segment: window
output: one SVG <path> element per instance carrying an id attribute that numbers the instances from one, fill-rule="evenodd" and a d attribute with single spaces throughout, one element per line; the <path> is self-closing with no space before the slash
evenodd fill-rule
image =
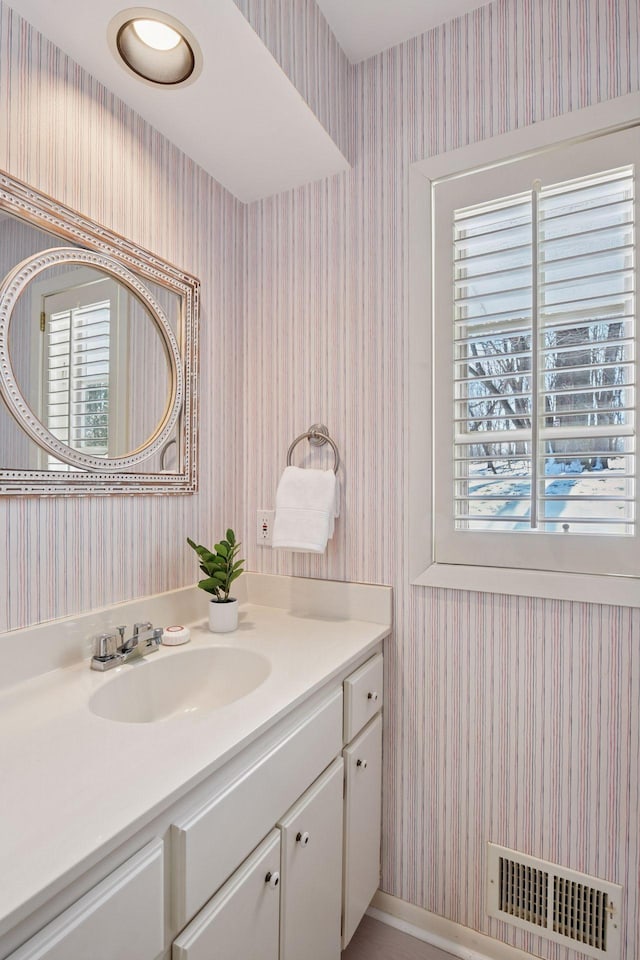
<path id="1" fill-rule="evenodd" d="M 92 272 L 75 270 L 75 275 L 68 275 L 64 280 L 46 281 L 41 285 L 36 299 L 40 302 L 40 323 L 42 335 L 41 374 L 41 418 L 51 433 L 65 445 L 98 457 L 112 456 L 124 429 L 114 381 L 114 359 L 120 347 L 118 295 L 116 284 L 112 280 L 94 278 Z M 45 468 L 66 472 L 74 469 L 47 453 Z M 63 287 L 61 291 L 49 292 L 47 287 Z"/>
<path id="2" fill-rule="evenodd" d="M 110 305 L 108 300 L 51 312 L 47 315 L 46 331 L 47 341 L 45 353 L 46 426 L 55 437 L 73 449 L 86 451 L 96 456 L 106 456 L 109 448 L 109 395 Z"/>
<path id="3" fill-rule="evenodd" d="M 509 135 L 483 154 L 480 165 L 465 164 L 464 150 L 444 158 L 429 162 L 428 198 L 412 212 L 415 236 L 417 212 L 430 222 L 431 289 L 414 278 L 412 297 L 413 326 L 426 320 L 415 307 L 416 296 L 429 296 L 432 309 L 431 342 L 414 332 L 410 355 L 412 436 L 420 428 L 414 400 L 426 394 L 415 386 L 417 375 L 432 379 L 432 456 L 412 454 L 411 500 L 414 519 L 420 508 L 420 470 L 431 472 L 431 566 L 413 581 L 503 592 L 577 596 L 575 574 L 636 579 L 640 574 L 637 406 L 636 248 L 640 128 L 629 120 L 614 130 L 580 131 L 573 140 L 551 143 L 540 129 L 528 135 L 535 148 L 509 149 L 519 134 Z M 556 592 L 550 584 L 566 574 L 574 580 L 569 593 Z M 525 572 L 548 586 L 523 590 Z M 413 570 L 417 529 L 425 531 L 425 522 L 412 520 Z M 430 370 L 418 358 L 431 350 Z"/>
<path id="4" fill-rule="evenodd" d="M 634 535 L 634 428 L 634 171 L 629 166 L 590 177 L 546 186 L 537 181 L 530 192 L 453 212 L 455 465 L 454 476 L 455 528 L 463 530 L 538 530 L 595 534 Z"/>

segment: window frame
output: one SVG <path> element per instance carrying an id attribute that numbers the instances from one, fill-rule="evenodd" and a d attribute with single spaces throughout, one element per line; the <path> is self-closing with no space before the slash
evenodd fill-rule
<path id="1" fill-rule="evenodd" d="M 411 584 L 472 590 L 505 594 L 598 602 L 631 606 L 640 606 L 640 577 L 599 573 L 562 573 L 539 569 L 489 566 L 435 562 L 435 524 L 446 520 L 442 505 L 436 501 L 433 468 L 435 460 L 435 413 L 437 409 L 433 372 L 434 368 L 435 294 L 431 277 L 434 248 L 433 191 L 437 182 L 505 164 L 640 124 L 640 94 L 631 95 L 568 114 L 413 164 L 409 176 L 409 302 L 410 324 L 406 347 L 405 368 L 408 372 L 407 410 L 408 434 L 406 453 L 409 466 L 406 491 L 409 508 L 406 512 L 405 531 L 408 553 L 407 560 Z M 483 537 L 502 535 L 487 533 Z"/>

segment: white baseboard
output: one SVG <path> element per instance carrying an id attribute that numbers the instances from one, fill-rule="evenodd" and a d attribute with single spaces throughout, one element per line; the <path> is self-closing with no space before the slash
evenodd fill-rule
<path id="1" fill-rule="evenodd" d="M 485 935 L 378 890 L 367 913 L 375 919 L 385 923 L 415 938 L 428 943 L 462 960 L 535 960 L 533 955 Z"/>

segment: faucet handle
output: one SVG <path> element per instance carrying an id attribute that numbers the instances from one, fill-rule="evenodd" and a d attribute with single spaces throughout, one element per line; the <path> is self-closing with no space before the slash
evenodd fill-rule
<path id="1" fill-rule="evenodd" d="M 101 659 L 116 656 L 118 645 L 118 640 L 115 633 L 102 633 L 94 637 L 94 657 Z"/>
<path id="2" fill-rule="evenodd" d="M 136 637 L 141 633 L 145 632 L 152 629 L 152 626 L 151 622 L 148 621 L 144 622 L 136 622 L 133 627 L 133 636 Z"/>

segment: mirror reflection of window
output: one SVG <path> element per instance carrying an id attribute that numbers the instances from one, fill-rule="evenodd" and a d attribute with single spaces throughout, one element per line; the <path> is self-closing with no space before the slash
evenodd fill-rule
<path id="1" fill-rule="evenodd" d="M 77 450 L 86 450 L 96 456 L 106 456 L 109 444 L 109 360 L 110 316 L 109 301 L 101 301 L 82 307 L 51 313 L 46 324 L 47 342 L 45 349 L 46 405 L 45 422 L 51 433 L 59 440 Z M 49 457 L 49 466 L 58 468 L 63 465 Z"/>
<path id="2" fill-rule="evenodd" d="M 40 292 L 42 308 L 39 321 L 43 339 L 41 355 L 42 385 L 40 417 L 53 435 L 71 448 L 99 457 L 115 456 L 119 450 L 127 448 L 125 404 L 119 402 L 115 372 L 118 368 L 117 357 L 122 348 L 121 321 L 117 284 L 108 279 L 82 281 L 67 274 L 65 278 L 65 289 L 50 293 Z M 69 471 L 74 468 L 47 454 L 46 469 Z"/>

